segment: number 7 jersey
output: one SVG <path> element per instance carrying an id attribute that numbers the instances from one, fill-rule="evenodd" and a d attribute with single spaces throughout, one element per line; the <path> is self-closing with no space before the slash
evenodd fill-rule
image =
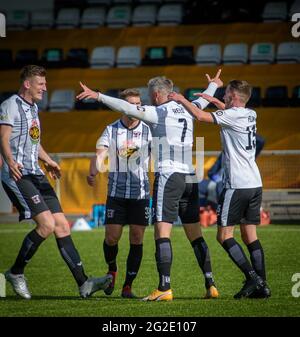
<path id="1" fill-rule="evenodd" d="M 145 108 L 145 114 L 151 113 L 155 113 L 156 117 L 154 122 L 148 122 L 152 135 L 152 150 L 155 160 L 155 171 L 158 172 L 170 173 L 174 172 L 183 173 L 193 173 L 194 169 L 192 163 L 193 133 L 193 116 L 181 105 L 174 101 L 170 101 L 155 107 L 145 106 L 140 108 Z"/>
<path id="2" fill-rule="evenodd" d="M 221 126 L 221 137 L 223 148 L 222 164 L 223 172 L 223 182 L 225 188 L 239 189 L 248 188 L 256 188 L 262 186 L 261 176 L 255 160 L 256 140 L 256 120 L 257 116 L 255 111 L 247 108 L 239 107 L 231 107 L 233 108 L 217 111 L 212 113 L 215 123 Z"/>

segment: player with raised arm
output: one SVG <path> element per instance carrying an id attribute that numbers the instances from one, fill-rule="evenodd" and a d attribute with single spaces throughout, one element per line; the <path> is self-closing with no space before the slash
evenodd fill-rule
<path id="1" fill-rule="evenodd" d="M 69 224 L 61 208 L 58 198 L 39 165 L 38 159 L 42 161 L 51 178 L 60 179 L 60 166 L 51 159 L 40 144 L 41 130 L 36 102 L 42 99 L 43 94 L 46 90 L 46 70 L 40 66 L 30 65 L 23 68 L 20 75 L 21 86 L 18 94 L 13 95 L 2 103 L 0 109 L 0 139 L 1 151 L 4 161 L 1 173 L 1 178 L 4 189 L 13 204 L 18 210 L 20 215 L 19 220 L 32 219 L 36 222 L 36 228 L 26 235 L 14 264 L 5 274 L 6 280 L 10 283 L 17 294 L 26 299 L 30 299 L 31 295 L 24 274 L 24 269 L 44 240 L 54 233 L 56 238 L 57 245 L 62 257 L 72 273 L 79 288 L 80 296 L 84 298 L 101 289 L 105 289 L 111 281 L 111 276 L 106 276 L 99 278 L 88 278 L 85 274 L 79 254 L 75 247 L 71 237 Z"/>
<path id="2" fill-rule="evenodd" d="M 260 209 L 262 198 L 262 183 L 260 173 L 255 160 L 255 147 L 256 123 L 257 115 L 255 111 L 245 107 L 251 95 L 251 86 L 245 81 L 233 80 L 227 85 L 224 98 L 225 104 L 217 99 L 204 94 L 198 94 L 218 107 L 218 111 L 211 113 L 206 112 L 193 105 L 181 95 L 176 93 L 169 94 L 169 98 L 181 103 L 201 122 L 215 123 L 221 126 L 221 137 L 223 148 L 222 162 L 223 172 L 223 183 L 224 189 L 220 198 L 218 208 L 218 229 L 217 238 L 232 260 L 244 274 L 246 279 L 243 288 L 233 296 L 237 299 L 246 297 L 257 298 L 267 298 L 272 294 L 266 283 L 264 252 L 260 242 L 257 237 L 256 227 L 260 222 Z M 234 228 L 235 224 L 240 224 L 241 236 L 249 251 L 251 264 L 246 256 L 242 248 L 234 238 Z"/>
<path id="3" fill-rule="evenodd" d="M 173 91 L 173 82 L 165 77 L 155 77 L 148 82 L 149 93 L 153 106 L 137 106 L 119 99 L 113 98 L 93 91 L 80 82 L 83 92 L 77 96 L 78 99 L 91 98 L 97 99 L 112 109 L 145 121 L 150 127 L 153 139 L 152 148 L 155 160 L 155 179 L 153 191 L 153 199 L 155 228 L 156 262 L 159 275 L 159 284 L 157 289 L 143 300 L 148 301 L 169 301 L 173 299 L 170 280 L 170 275 L 172 260 L 172 249 L 170 237 L 173 222 L 175 222 L 180 215 L 186 235 L 192 246 L 199 265 L 205 278 L 206 298 L 218 298 L 218 293 L 213 278 L 209 250 L 202 234 L 199 221 L 198 186 L 195 176 L 192 160 L 193 132 L 193 117 L 182 105 L 168 99 L 168 95 Z M 213 95 L 220 84 L 220 70 L 215 78 L 211 79 L 208 87 L 205 93 Z M 194 101 L 195 105 L 205 108 L 208 102 L 200 98 Z"/>
<path id="4" fill-rule="evenodd" d="M 133 118 L 123 115 L 120 119 L 107 126 L 96 144 L 96 156 L 91 159 L 89 176 L 87 178 L 88 184 L 94 186 L 95 178 L 102 166 L 107 153 L 109 156 L 110 166 L 110 170 L 108 178 L 108 194 L 106 204 L 105 229 L 105 239 L 103 243 L 103 248 L 105 260 L 108 266 L 108 274 L 112 275 L 113 279 L 108 288 L 103 291 L 110 296 L 114 290 L 117 273 L 117 264 L 116 260 L 118 252 L 118 243 L 121 237 L 124 225 L 129 225 L 129 234 L 130 248 L 126 265 L 126 278 L 123 285 L 121 296 L 125 298 L 136 298 L 132 291 L 132 284 L 138 273 L 141 264 L 143 252 L 143 239 L 146 226 L 149 225 L 150 215 L 150 194 L 148 172 L 148 167 L 152 136 L 149 128 L 145 123 Z M 127 89 L 122 92 L 120 97 L 130 103 L 141 106 L 140 92 L 136 89 Z"/>

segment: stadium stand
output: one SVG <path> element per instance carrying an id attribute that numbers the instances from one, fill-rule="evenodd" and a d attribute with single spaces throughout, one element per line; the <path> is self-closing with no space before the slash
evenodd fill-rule
<path id="1" fill-rule="evenodd" d="M 288 90 L 286 86 L 272 86 L 267 88 L 266 92 L 265 97 L 263 100 L 263 104 L 264 106 L 275 107 L 285 107 L 289 105 L 288 92 Z"/>
<path id="2" fill-rule="evenodd" d="M 290 100 L 290 106 L 299 107 L 300 105 L 300 85 L 296 86 L 295 86 L 293 90 L 292 96 Z"/>
<path id="3" fill-rule="evenodd" d="M 53 27 L 54 23 L 54 14 L 52 10 L 39 10 L 37 11 L 33 11 L 31 15 L 31 28 L 34 29 L 49 29 Z"/>
<path id="4" fill-rule="evenodd" d="M 206 44 L 199 46 L 196 53 L 195 60 L 196 64 L 201 65 L 216 65 L 221 63 L 221 46 L 218 44 Z"/>
<path id="5" fill-rule="evenodd" d="M 105 24 L 106 12 L 105 8 L 103 7 L 91 7 L 86 9 L 85 9 L 83 13 L 81 18 L 80 23 L 81 28 L 99 28 L 97 27 L 102 26 Z"/>
<path id="6" fill-rule="evenodd" d="M 125 5 L 121 6 L 115 6 L 109 9 L 107 17 L 106 20 L 108 27 L 119 28 L 124 27 L 129 25 L 131 21 L 131 7 L 128 5 Z"/>
<path id="7" fill-rule="evenodd" d="M 47 68 L 59 68 L 63 66 L 64 65 L 63 58 L 63 50 L 60 48 L 50 48 L 44 50 L 41 60 L 42 64 Z"/>
<path id="8" fill-rule="evenodd" d="M 108 46 L 106 47 L 97 47 L 93 50 L 91 55 L 90 62 L 91 68 L 109 68 L 114 66 L 115 62 L 115 48 L 113 47 Z"/>
<path id="9" fill-rule="evenodd" d="M 172 65 L 173 64 L 193 64 L 195 63 L 194 58 L 194 50 L 193 46 L 175 46 L 172 51 L 171 57 L 169 59 L 168 63 Z"/>
<path id="10" fill-rule="evenodd" d="M 73 48 L 68 51 L 66 59 L 64 63 L 64 66 L 67 67 L 75 67 L 84 68 L 89 66 L 88 55 L 88 50 L 85 48 Z"/>
<path id="11" fill-rule="evenodd" d="M 61 29 L 72 29 L 79 26 L 80 18 L 80 10 L 77 8 L 67 8 L 65 9 L 61 9 L 58 14 L 56 21 L 56 28 Z"/>
<path id="12" fill-rule="evenodd" d="M 28 64 L 37 64 L 38 62 L 38 51 L 35 49 L 22 49 L 17 52 L 15 60 L 15 66 L 16 68 L 20 68 Z"/>
<path id="13" fill-rule="evenodd" d="M 0 65 L 0 69 L 4 69 L 5 70 L 13 68 L 13 60 L 12 51 L 9 49 L 1 49 L 0 52 L 0 58 L 1 60 Z"/>
<path id="14" fill-rule="evenodd" d="M 8 10 L 6 19 L 7 29 L 10 30 L 24 30 L 28 28 L 29 24 L 29 12 L 24 10 L 12 10 L 14 11 L 9 11 Z"/>
<path id="15" fill-rule="evenodd" d="M 50 101 L 49 104 L 49 111 L 52 112 L 64 112 L 72 110 L 74 108 L 75 100 L 75 92 L 72 90 L 55 90 L 51 95 Z"/>
<path id="16" fill-rule="evenodd" d="M 244 43 L 235 43 L 233 44 L 229 44 L 225 46 L 223 56 L 223 63 L 226 64 L 234 64 L 236 65 L 243 64 L 247 63 L 248 59 L 248 45 Z"/>
<path id="17" fill-rule="evenodd" d="M 155 24 L 156 22 L 157 8 L 155 5 L 148 4 L 144 4 L 146 5 L 141 5 L 136 7 L 133 12 L 132 19 L 132 25 L 135 26 L 150 26 Z"/>
<path id="18" fill-rule="evenodd" d="M 166 4 L 162 6 L 161 6 L 158 12 L 157 21 L 159 25 L 179 25 L 182 21 L 183 13 L 183 9 L 181 5 L 182 4 Z"/>
<path id="19" fill-rule="evenodd" d="M 280 2 L 270 2 L 266 4 L 264 10 L 262 14 L 262 17 L 264 21 L 268 22 L 273 21 L 271 22 L 278 21 L 283 21 L 286 19 L 287 15 L 287 6 L 286 2 L 282 2 L 284 1 Z"/>
<path id="20" fill-rule="evenodd" d="M 270 64 L 274 62 L 275 56 L 275 47 L 273 43 L 256 43 L 252 45 L 250 53 L 250 57 L 249 60 L 251 64 Z"/>
<path id="21" fill-rule="evenodd" d="M 278 45 L 277 54 L 277 63 L 299 63 L 300 61 L 300 42 L 283 42 Z"/>
<path id="22" fill-rule="evenodd" d="M 127 68 L 136 67 L 141 64 L 141 48 L 138 46 L 124 46 L 119 49 L 117 53 L 116 66 L 120 68 Z"/>

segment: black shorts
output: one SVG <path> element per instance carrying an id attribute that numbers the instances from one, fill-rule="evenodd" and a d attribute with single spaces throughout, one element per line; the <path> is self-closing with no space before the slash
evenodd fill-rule
<path id="1" fill-rule="evenodd" d="M 6 182 L 2 181 L 3 187 L 14 206 L 18 209 L 20 215 L 19 217 L 19 221 L 26 219 L 30 219 L 42 212 L 49 210 L 53 213 L 57 213 L 62 212 L 61 206 L 56 194 L 45 175 L 24 175 L 21 179 L 16 182 L 11 179 Z"/>
<path id="2" fill-rule="evenodd" d="M 173 173 L 168 173 L 164 174 L 160 173 L 156 173 L 155 178 L 153 192 L 153 198 L 154 222 L 165 222 L 172 223 L 176 221 L 179 215 L 183 224 L 199 222 L 199 207 L 198 184 L 195 180 L 195 174 Z"/>
<path id="3" fill-rule="evenodd" d="M 106 203 L 105 221 L 104 225 L 114 224 L 127 225 L 125 224 L 134 225 L 140 225 L 145 226 L 149 225 L 149 221 L 151 216 L 150 203 L 150 199 L 129 199 L 113 197 L 108 197 Z"/>
<path id="4" fill-rule="evenodd" d="M 232 226 L 238 224 L 260 224 L 260 210 L 262 199 L 262 189 L 260 186 L 259 188 L 241 189 L 224 189 L 221 195 L 217 211 L 218 221 L 218 226 Z"/>

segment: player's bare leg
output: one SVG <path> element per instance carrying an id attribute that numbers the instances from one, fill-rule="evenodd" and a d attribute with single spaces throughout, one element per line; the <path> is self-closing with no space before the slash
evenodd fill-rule
<path id="1" fill-rule="evenodd" d="M 121 296 L 125 298 L 136 298 L 132 291 L 132 284 L 138 273 L 142 259 L 143 253 L 143 241 L 145 229 L 146 227 L 142 225 L 129 225 L 129 234 L 130 250 L 127 258 L 126 271 L 126 278 L 123 287 L 122 291 Z"/>
<path id="2" fill-rule="evenodd" d="M 55 223 L 50 211 L 44 211 L 35 216 L 33 219 L 36 223 L 36 228 L 29 233 L 25 238 L 22 244 L 21 248 L 14 264 L 5 274 L 6 279 L 12 286 L 14 291 L 20 296 L 26 299 L 31 299 L 31 294 L 28 288 L 26 280 L 24 276 L 24 270 L 27 264 L 34 255 L 38 249 L 41 243 L 49 236 L 53 233 L 55 227 Z"/>
<path id="3" fill-rule="evenodd" d="M 172 248 L 170 239 L 172 224 L 165 222 L 159 222 L 155 224 L 154 238 L 155 236 L 156 251 L 155 255 L 158 273 L 159 273 L 159 282 L 158 289 L 154 290 L 151 294 L 143 299 L 145 301 L 169 301 L 173 299 L 173 295 L 170 284 L 170 274 L 172 262 Z"/>
<path id="4" fill-rule="evenodd" d="M 212 270 L 209 251 L 208 247 L 203 237 L 200 225 L 199 223 L 193 223 L 191 224 L 185 224 L 183 225 L 185 233 L 191 244 L 193 248 L 196 258 L 201 269 L 203 273 L 205 280 L 206 293 L 204 297 L 205 299 L 213 298 L 217 298 L 219 295 L 218 291 L 216 287 L 213 279 Z"/>
<path id="5" fill-rule="evenodd" d="M 263 248 L 257 236 L 256 225 L 250 224 L 245 225 L 241 225 L 240 227 L 242 240 L 247 247 L 249 252 L 252 266 L 257 274 L 265 281 L 266 281 L 265 261 Z M 254 293 L 250 298 L 266 298 L 271 296 L 271 292 L 268 286 L 266 284 L 263 289 Z"/>
<path id="6" fill-rule="evenodd" d="M 118 252 L 118 243 L 122 235 L 123 230 L 123 226 L 119 224 L 107 224 L 105 227 L 105 239 L 103 243 L 103 248 L 105 260 L 108 266 L 108 270 L 107 275 L 112 275 L 112 281 L 104 292 L 107 295 L 111 295 L 114 289 L 117 273 L 117 264 L 116 260 Z"/>

